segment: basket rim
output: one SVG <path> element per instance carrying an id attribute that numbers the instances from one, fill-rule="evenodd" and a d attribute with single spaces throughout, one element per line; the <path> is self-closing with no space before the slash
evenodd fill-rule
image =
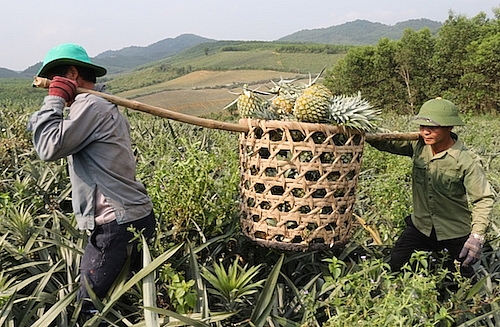
<path id="1" fill-rule="evenodd" d="M 322 123 L 313 123 L 292 121 L 272 120 L 268 120 L 248 118 L 240 118 L 239 124 L 246 125 L 250 127 L 260 126 L 273 127 L 283 127 L 287 128 L 291 130 L 316 130 L 327 131 L 333 133 L 346 133 L 364 135 L 367 133 L 354 128 L 341 125 L 337 125 Z M 247 132 L 251 131 L 251 128 Z"/>

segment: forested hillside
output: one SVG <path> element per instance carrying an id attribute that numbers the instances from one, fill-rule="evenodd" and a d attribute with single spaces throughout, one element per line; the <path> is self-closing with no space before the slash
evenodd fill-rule
<path id="1" fill-rule="evenodd" d="M 139 66 L 172 56 L 201 43 L 212 42 L 214 40 L 190 34 L 184 34 L 174 38 L 168 38 L 144 47 L 134 46 L 128 47 L 118 50 L 109 50 L 102 53 L 93 58 L 92 61 L 99 65 L 106 67 L 109 74 L 117 74 L 129 71 Z M 41 66 L 41 62 L 38 62 L 21 73 L 19 77 L 27 77 L 29 78 L 34 77 Z M 0 78 L 5 76 L 0 73 Z"/>
<path id="2" fill-rule="evenodd" d="M 213 42 L 214 40 L 190 34 L 185 34 L 174 38 L 170 38 L 162 40 L 145 47 L 132 46 L 119 50 L 109 50 L 98 55 L 94 59 L 95 62 L 102 66 L 107 67 L 113 72 L 121 72 L 129 70 L 139 66 L 175 55 L 182 51 L 202 43 Z"/>

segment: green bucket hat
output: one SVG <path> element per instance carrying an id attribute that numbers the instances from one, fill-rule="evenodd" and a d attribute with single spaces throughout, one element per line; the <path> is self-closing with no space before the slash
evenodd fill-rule
<path id="1" fill-rule="evenodd" d="M 105 68 L 93 64 L 84 48 L 76 44 L 66 43 L 55 47 L 50 50 L 45 57 L 42 66 L 36 76 L 43 77 L 47 77 L 46 74 L 50 69 L 59 65 L 71 65 L 85 67 L 93 69 L 95 71 L 96 77 L 104 76 L 107 72 Z"/>
<path id="2" fill-rule="evenodd" d="M 458 114 L 458 109 L 451 101 L 443 99 L 439 97 L 435 99 L 429 100 L 422 105 L 419 112 L 416 117 L 412 121 L 413 123 L 424 126 L 461 126 L 465 124 L 461 119 Z"/>

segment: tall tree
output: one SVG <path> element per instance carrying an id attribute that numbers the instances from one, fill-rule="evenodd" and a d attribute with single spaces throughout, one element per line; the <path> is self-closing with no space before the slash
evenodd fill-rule
<path id="1" fill-rule="evenodd" d="M 375 107 L 387 110 L 395 110 L 399 111 L 404 105 L 404 99 L 401 95 L 403 94 L 404 90 L 401 84 L 395 78 L 396 63 L 394 61 L 394 56 L 396 49 L 395 42 L 383 37 L 379 42 L 377 46 L 365 46 L 353 48 L 348 51 L 347 55 L 334 66 L 332 70 L 328 72 L 325 78 L 325 84 L 332 90 L 334 94 L 353 94 L 360 91 L 363 97 L 366 99 Z"/>
<path id="2" fill-rule="evenodd" d="M 460 102 L 472 111 L 482 113 L 494 111 L 500 111 L 500 33 L 477 42 L 473 42 L 470 46 L 470 56 L 465 65 L 465 72 L 460 81 L 460 85 L 463 89 L 460 93 Z"/>
<path id="3" fill-rule="evenodd" d="M 400 113 L 406 112 L 407 108 L 405 98 L 405 90 L 404 85 L 398 78 L 396 73 L 397 69 L 397 64 L 395 60 L 395 56 L 398 48 L 398 42 L 383 38 L 379 40 L 376 49 L 373 55 L 374 68 L 373 72 L 377 81 L 376 88 L 371 91 L 370 95 L 373 102 L 378 104 L 382 108 Z"/>
<path id="4" fill-rule="evenodd" d="M 325 84 L 332 90 L 334 94 L 353 94 L 359 91 L 365 92 L 375 88 L 377 83 L 374 76 L 374 72 L 373 55 L 375 51 L 375 47 L 371 46 L 361 46 L 350 49 L 344 58 L 338 61 L 338 63 L 329 71 L 325 75 Z"/>
<path id="5" fill-rule="evenodd" d="M 406 91 L 406 98 L 409 114 L 413 114 L 417 112 L 416 107 L 424 102 L 433 96 L 429 87 L 432 77 L 431 61 L 434 50 L 434 41 L 430 29 L 425 29 L 418 31 L 407 29 L 403 31 L 403 36 L 398 42 L 397 51 L 395 55 L 395 61 L 397 65 L 396 71 L 399 77 L 403 81 Z"/>
<path id="6" fill-rule="evenodd" d="M 480 37 L 482 28 L 486 23 L 486 15 L 482 12 L 472 19 L 469 19 L 462 15 L 456 15 L 450 11 L 449 16 L 441 28 L 438 34 L 432 63 L 432 67 L 435 77 L 432 87 L 432 93 L 445 97 L 453 101 L 458 101 L 459 86 L 459 82 L 464 73 L 464 63 L 468 60 L 469 56 L 468 49 L 469 45 Z"/>
<path id="7" fill-rule="evenodd" d="M 477 113 L 496 112 L 500 112 L 500 8 L 495 11 L 496 20 L 489 20 L 487 24 L 483 26 L 482 30 L 481 37 L 474 41 L 468 46 L 467 50 L 469 54 L 468 60 L 464 61 L 464 74 L 459 81 L 461 89 L 460 96 L 460 101 L 466 108 Z"/>

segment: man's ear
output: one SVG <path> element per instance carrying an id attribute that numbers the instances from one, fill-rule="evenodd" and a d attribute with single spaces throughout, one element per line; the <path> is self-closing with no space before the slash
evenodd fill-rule
<path id="1" fill-rule="evenodd" d="M 78 69 L 74 66 L 70 66 L 66 75 L 66 77 L 70 79 L 75 80 L 78 78 L 79 74 L 79 73 Z"/>

